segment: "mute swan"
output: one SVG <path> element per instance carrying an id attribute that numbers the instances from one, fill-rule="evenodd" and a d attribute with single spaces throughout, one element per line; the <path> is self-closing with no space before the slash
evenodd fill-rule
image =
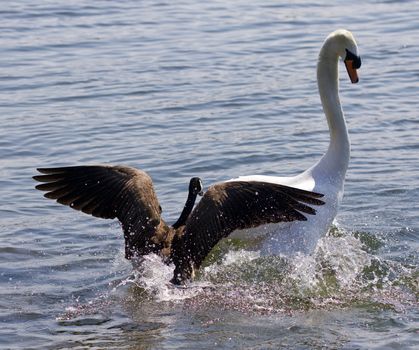
<path id="1" fill-rule="evenodd" d="M 338 208 L 343 196 L 345 175 L 347 170 L 350 156 L 350 143 L 347 128 L 339 98 L 338 83 L 338 63 L 339 57 L 343 59 L 349 76 L 352 83 L 358 83 L 357 69 L 361 67 L 361 60 L 356 42 L 351 32 L 341 29 L 330 33 L 325 40 L 319 54 L 317 66 L 317 80 L 320 97 L 329 128 L 330 134 L 330 142 L 327 151 L 319 161 L 302 173 L 292 177 L 283 177 L 256 175 L 239 177 L 229 181 L 258 181 L 285 185 L 309 191 L 314 191 L 324 194 L 325 205 L 319 208 L 317 214 L 304 222 L 296 222 L 286 225 L 265 225 L 249 233 L 254 235 L 263 233 L 267 236 L 261 248 L 262 255 L 290 255 L 299 252 L 307 254 L 313 251 L 319 238 L 326 233 L 337 213 Z"/>

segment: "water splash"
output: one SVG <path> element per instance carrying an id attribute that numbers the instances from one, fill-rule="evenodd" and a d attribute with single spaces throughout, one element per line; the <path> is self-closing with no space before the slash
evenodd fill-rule
<path id="1" fill-rule="evenodd" d="M 209 263 L 200 270 L 197 280 L 184 287 L 176 287 L 169 283 L 175 267 L 164 264 L 159 256 L 152 254 L 145 256 L 129 277 L 115 282 L 107 295 L 103 294 L 84 305 L 79 303 L 68 308 L 61 319 L 67 319 L 100 311 L 117 295 L 125 299 L 124 303 L 131 301 L 143 305 L 147 301 L 180 304 L 190 308 L 200 308 L 217 307 L 249 313 L 289 313 L 302 310 L 344 307 L 355 305 L 375 305 L 400 311 L 417 302 L 418 290 L 418 271 L 394 261 L 381 259 L 376 253 L 380 246 L 379 240 L 373 235 L 363 232 L 348 232 L 334 227 L 328 235 L 320 239 L 312 255 L 298 254 L 291 258 L 279 256 L 263 256 L 257 251 L 228 246 L 230 250 L 221 248 L 222 254 L 216 250 L 217 259 L 209 257 Z"/>
<path id="2" fill-rule="evenodd" d="M 364 232 L 349 232 L 336 228 L 320 239 L 314 253 L 310 255 L 299 254 L 289 259 L 280 256 L 262 257 L 256 252 L 241 250 L 228 252 L 221 261 L 205 268 L 201 280 L 210 280 L 213 284 L 213 288 L 205 291 L 196 297 L 186 301 L 189 307 L 207 307 L 215 304 L 220 307 L 248 312 L 268 313 L 291 312 L 308 309 L 346 307 L 356 305 L 375 305 L 401 311 L 417 303 L 418 289 L 418 271 L 394 261 L 385 260 L 374 254 L 380 245 L 379 240 L 372 235 Z"/>
<path id="3" fill-rule="evenodd" d="M 353 236 L 348 236 L 338 237 L 328 236 L 320 239 L 315 250 L 313 255 L 298 255 L 291 259 L 292 271 L 289 277 L 297 283 L 299 291 L 303 294 L 308 293 L 313 293 L 321 295 L 327 295 L 340 289 L 350 289 L 358 286 L 358 277 L 366 266 L 370 265 L 371 261 L 371 256 L 364 250 L 361 242 Z"/>
<path id="4" fill-rule="evenodd" d="M 176 302 L 191 298 L 199 294 L 205 288 L 210 286 L 207 282 L 201 281 L 191 284 L 187 287 L 179 286 L 175 286 L 169 282 L 173 275 L 174 265 L 166 265 L 158 255 L 150 254 L 143 257 L 141 264 L 138 268 L 134 270 L 135 282 L 136 286 L 143 289 L 157 300 L 161 302 Z"/>

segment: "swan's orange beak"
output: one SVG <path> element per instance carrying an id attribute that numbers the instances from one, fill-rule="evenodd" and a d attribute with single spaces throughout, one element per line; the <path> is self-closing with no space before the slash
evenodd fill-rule
<path id="1" fill-rule="evenodd" d="M 352 83 L 357 83 L 359 80 L 358 76 L 357 71 L 354 67 L 354 61 L 352 60 L 345 60 L 344 62 L 349 76 Z"/>
<path id="2" fill-rule="evenodd" d="M 346 56 L 344 60 L 345 65 L 349 76 L 352 83 L 357 83 L 359 80 L 358 76 L 357 71 L 361 66 L 361 60 L 360 56 L 354 54 L 346 48 Z"/>

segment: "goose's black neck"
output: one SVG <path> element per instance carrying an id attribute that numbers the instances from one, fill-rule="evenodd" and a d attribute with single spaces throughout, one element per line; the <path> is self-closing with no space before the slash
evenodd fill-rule
<path id="1" fill-rule="evenodd" d="M 182 211 L 178 219 L 172 226 L 175 230 L 182 226 L 186 224 L 186 222 L 192 210 L 196 200 L 198 194 L 202 194 L 202 183 L 200 179 L 198 178 L 193 178 L 190 180 L 188 196 L 186 202 Z"/>
<path id="2" fill-rule="evenodd" d="M 197 194 L 195 194 L 191 192 L 189 192 L 188 197 L 185 204 L 180 216 L 178 219 L 172 226 L 174 229 L 178 229 L 181 226 L 185 225 L 187 219 L 193 208 L 194 204 L 196 200 Z"/>

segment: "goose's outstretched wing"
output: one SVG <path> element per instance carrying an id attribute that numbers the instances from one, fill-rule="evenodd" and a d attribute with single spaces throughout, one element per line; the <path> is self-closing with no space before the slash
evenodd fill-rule
<path id="1" fill-rule="evenodd" d="M 177 284 L 190 277 L 192 266 L 198 267 L 218 241 L 227 236 L 235 230 L 255 227 L 265 224 L 272 223 L 307 220 L 304 214 L 314 215 L 316 211 L 310 206 L 325 204 L 320 198 L 324 195 L 273 183 L 245 181 L 233 181 L 217 184 L 209 188 L 188 219 L 183 236 L 173 242 L 172 251 L 172 257 L 176 267 L 173 282 Z"/>
<path id="2" fill-rule="evenodd" d="M 151 178 L 144 172 L 131 167 L 119 166 L 93 165 L 95 166 L 79 166 L 55 168 L 42 168 L 36 169 L 43 174 L 32 177 L 43 184 L 35 186 L 38 190 L 47 191 L 44 196 L 51 199 L 56 199 L 57 202 L 96 217 L 111 219 L 117 217 L 122 224 L 125 238 L 126 251 L 126 258 L 130 259 L 135 252 L 140 255 L 146 254 L 160 249 L 155 244 L 153 238 L 157 228 L 161 223 L 160 213 L 161 211 Z"/>

